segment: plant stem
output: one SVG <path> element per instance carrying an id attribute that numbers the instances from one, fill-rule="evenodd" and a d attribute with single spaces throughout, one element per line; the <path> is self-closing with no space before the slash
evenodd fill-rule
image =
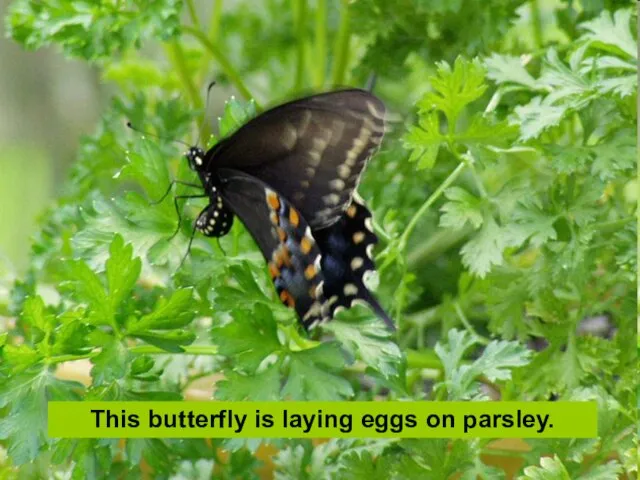
<path id="1" fill-rule="evenodd" d="M 182 30 L 197 39 L 220 65 L 225 74 L 228 76 L 232 83 L 238 90 L 243 97 L 247 100 L 254 98 L 240 77 L 240 75 L 231 64 L 224 54 L 210 41 L 204 33 L 194 28 L 183 25 Z M 256 106 L 257 110 L 262 110 L 257 101 Z"/>
<path id="2" fill-rule="evenodd" d="M 406 246 L 408 239 L 415 228 L 420 219 L 443 193 L 458 177 L 468 163 L 463 161 L 456 168 L 440 185 L 418 210 L 411 219 L 408 224 L 399 241 L 399 249 L 403 251 Z"/>
<path id="3" fill-rule="evenodd" d="M 188 9 L 191 20 L 194 26 L 194 27 L 199 28 L 199 23 L 198 18 L 193 0 L 186 0 L 187 9 Z"/>
<path id="4" fill-rule="evenodd" d="M 435 354 L 432 349 L 424 350 L 418 350 L 406 349 L 407 367 L 410 368 L 424 368 L 442 371 L 442 364 L 439 358 Z"/>
<path id="5" fill-rule="evenodd" d="M 196 87 L 193 82 L 191 74 L 187 67 L 183 50 L 181 46 L 178 42 L 174 41 L 167 45 L 167 53 L 188 95 L 193 106 L 198 109 L 202 108 L 202 100 L 197 88 Z M 191 27 L 183 27 L 187 29 Z"/>
<path id="6" fill-rule="evenodd" d="M 531 6 L 531 16 L 533 32 L 533 35 L 537 48 L 541 48 L 543 45 L 542 22 L 540 12 L 540 8 L 538 0 L 532 0 L 530 4 Z"/>
<path id="7" fill-rule="evenodd" d="M 327 0 L 317 0 L 315 32 L 315 59 L 314 63 L 316 64 L 315 87 L 320 90 L 323 86 L 325 81 L 327 49 L 326 50 L 327 36 Z"/>
<path id="8" fill-rule="evenodd" d="M 214 345 L 190 345 L 182 347 L 184 351 L 175 353 L 189 355 L 204 355 L 213 356 L 218 354 L 218 348 Z M 148 345 L 137 345 L 130 348 L 129 351 L 133 353 L 140 354 L 176 354 L 173 352 L 169 352 L 153 345 Z"/>
<path id="9" fill-rule="evenodd" d="M 347 65 L 349 60 L 350 40 L 350 23 L 348 1 L 346 0 L 341 0 L 341 15 L 340 22 L 334 45 L 335 58 L 332 82 L 333 86 L 340 86 L 344 84 Z"/>
<path id="10" fill-rule="evenodd" d="M 307 4 L 306 0 L 292 0 L 292 9 L 294 17 L 297 44 L 296 57 L 295 88 L 297 92 L 301 90 L 303 86 L 305 63 L 305 21 Z"/>
<path id="11" fill-rule="evenodd" d="M 220 30 L 220 26 L 222 14 L 223 0 L 214 0 L 213 4 L 213 8 L 210 20 L 208 39 L 214 44 L 218 39 L 218 35 Z"/>
<path id="12" fill-rule="evenodd" d="M 636 220 L 636 216 L 629 216 L 617 220 L 609 221 L 598 223 L 593 224 L 592 227 L 593 228 L 601 233 L 606 233 L 610 232 L 615 231 L 627 224 L 632 222 Z"/>
<path id="13" fill-rule="evenodd" d="M 484 345 L 489 345 L 489 340 L 478 334 L 469 321 L 463 311 L 458 301 L 454 301 L 454 307 L 458 316 L 465 327 L 472 335 L 478 342 Z"/>

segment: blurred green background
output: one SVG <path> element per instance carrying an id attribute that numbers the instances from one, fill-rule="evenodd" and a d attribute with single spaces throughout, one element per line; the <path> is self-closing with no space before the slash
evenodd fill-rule
<path id="1" fill-rule="evenodd" d="M 50 200 L 60 191 L 68 169 L 74 159 L 80 135 L 94 132 L 100 109 L 101 99 L 106 98 L 106 89 L 100 85 L 98 75 L 85 64 L 66 60 L 53 49 L 45 49 L 35 52 L 27 52 L 5 37 L 4 21 L 0 23 L 0 277 L 14 277 L 25 272 L 31 237 L 36 231 L 36 220 Z M 0 0 L 0 16 L 5 16 L 9 0 Z"/>

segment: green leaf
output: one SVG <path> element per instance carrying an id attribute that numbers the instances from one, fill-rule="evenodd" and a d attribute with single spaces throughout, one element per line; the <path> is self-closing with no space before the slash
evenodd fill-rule
<path id="1" fill-rule="evenodd" d="M 403 138 L 404 147 L 412 151 L 409 161 L 416 162 L 419 169 L 431 169 L 434 165 L 440 148 L 446 141 L 446 137 L 441 134 L 438 115 L 435 111 L 421 116 L 418 122 L 418 127 L 414 126 L 410 126 L 408 131 Z"/>
<path id="2" fill-rule="evenodd" d="M 460 187 L 451 187 L 445 191 L 445 196 L 449 201 L 442 206 L 441 211 L 444 212 L 440 218 L 439 226 L 443 228 L 461 229 L 469 222 L 474 228 L 478 228 L 483 224 L 482 204 L 482 200 Z"/>
<path id="3" fill-rule="evenodd" d="M 461 251 L 463 263 L 469 268 L 471 272 L 481 278 L 484 278 L 490 271 L 493 266 L 501 265 L 503 262 L 503 252 L 506 247 L 516 243 L 514 235 L 515 231 L 511 228 L 500 227 L 492 217 L 485 217 L 482 227 L 475 235 L 475 236 L 462 247 Z"/>
<path id="4" fill-rule="evenodd" d="M 353 396 L 354 392 L 349 382 L 338 376 L 337 372 L 343 368 L 345 363 L 343 355 L 336 343 L 325 343 L 313 348 L 291 353 L 289 357 L 289 375 L 282 391 L 282 396 L 294 400 L 308 400 L 312 399 L 320 401 L 339 400 Z"/>
<path id="5" fill-rule="evenodd" d="M 557 216 L 546 212 L 535 197 L 530 197 L 532 198 L 521 200 L 513 215 L 513 220 L 517 223 L 519 231 L 523 238 L 528 238 L 534 246 L 539 247 L 551 240 L 557 240 L 557 233 L 554 227 Z"/>
<path id="6" fill-rule="evenodd" d="M 133 249 L 131 245 L 125 245 L 123 239 L 120 235 L 115 235 L 114 239 L 110 247 L 110 256 L 106 263 L 106 271 L 110 297 L 113 310 L 115 311 L 120 305 L 130 294 L 140 274 L 141 268 L 141 259 L 132 257 Z"/>
<path id="7" fill-rule="evenodd" d="M 397 344 L 388 338 L 389 334 L 388 329 L 380 322 L 375 320 L 364 323 L 350 323 L 335 321 L 327 325 L 327 329 L 332 331 L 337 339 L 351 354 L 360 359 L 368 366 L 378 371 L 386 378 L 398 375 L 404 357 Z"/>
<path id="8" fill-rule="evenodd" d="M 567 110 L 566 106 L 551 105 L 540 97 L 536 97 L 525 106 L 516 106 L 514 110 L 514 121 L 520 125 L 520 139 L 524 141 L 539 137 L 542 133 L 550 128 L 558 125 L 565 115 Z"/>
<path id="9" fill-rule="evenodd" d="M 125 376 L 128 366 L 128 361 L 129 353 L 125 345 L 117 339 L 112 338 L 107 344 L 103 345 L 100 353 L 91 359 L 93 366 L 91 370 L 91 375 L 93 379 L 93 385 L 99 385 L 107 384 L 121 379 Z"/>
<path id="10" fill-rule="evenodd" d="M 499 84 L 505 84 L 511 86 L 518 86 L 524 90 L 537 91 L 535 90 L 544 89 L 531 75 L 524 67 L 522 59 L 516 56 L 493 53 L 485 60 L 485 65 L 487 69 L 487 77 Z"/>
<path id="11" fill-rule="evenodd" d="M 27 0 L 19 0 L 11 4 L 7 20 L 7 33 L 16 41 L 31 49 L 35 49 L 54 43 L 60 45 L 68 56 L 79 57 L 92 61 L 106 59 L 128 48 L 139 47 L 142 39 L 155 37 L 166 40 L 178 34 L 180 3 L 173 0 L 165 0 L 143 5 L 133 4 L 125 6 L 76 2 L 53 1 L 45 3 L 32 2 Z"/>
<path id="12" fill-rule="evenodd" d="M 52 315 L 46 312 L 44 302 L 40 296 L 28 297 L 23 304 L 22 317 L 23 321 L 30 327 L 31 337 L 31 341 L 34 343 L 39 343 L 44 339 L 45 333 L 49 333 L 52 329 L 54 321 Z"/>
<path id="13" fill-rule="evenodd" d="M 613 15 L 608 10 L 603 10 L 599 16 L 591 20 L 581 24 L 580 28 L 587 31 L 581 38 L 581 40 L 590 42 L 591 47 L 618 54 L 622 53 L 637 60 L 637 41 L 633 38 L 630 26 L 632 9 L 617 9 Z"/>
<path id="14" fill-rule="evenodd" d="M 213 330 L 212 335 L 221 355 L 234 358 L 235 367 L 238 371 L 254 374 L 262 362 L 269 356 L 280 351 L 282 347 L 278 339 L 277 326 L 270 311 L 266 307 L 258 309 L 253 313 L 238 311 L 233 314 L 234 319 L 223 326 L 218 327 Z"/>
<path id="15" fill-rule="evenodd" d="M 470 347 L 478 343 L 466 331 L 450 330 L 448 334 L 448 341 L 446 346 L 438 343 L 435 348 L 436 353 L 440 358 L 444 367 L 445 377 L 442 385 L 447 388 L 449 400 L 467 400 L 481 395 L 476 380 L 481 375 L 485 376 L 489 381 L 494 382 L 511 379 L 511 369 L 528 365 L 531 352 L 517 342 L 501 341 L 492 341 L 488 343 L 481 355 L 470 364 L 463 364 L 462 360 L 465 353 Z"/>
<path id="16" fill-rule="evenodd" d="M 121 170 L 118 175 L 124 180 L 132 180 L 142 185 L 151 201 L 157 201 L 163 196 L 170 184 L 170 179 L 166 159 L 155 141 L 151 140 L 146 140 L 144 137 L 137 142 L 135 150 L 130 150 L 126 157 L 127 163 Z M 171 202 L 167 201 L 165 209 L 168 213 L 171 209 Z"/>
<path id="17" fill-rule="evenodd" d="M 47 401 L 78 400 L 75 391 L 82 387 L 76 383 L 56 379 L 48 369 L 34 369 L 23 373 L 15 372 L 10 376 L 0 376 L 0 408 L 5 408 L 0 426 L 0 440 L 6 440 L 8 446 L 7 451 L 14 465 L 22 465 L 33 461 L 51 442 L 47 435 Z"/>
<path id="18" fill-rule="evenodd" d="M 447 62 L 437 62 L 437 74 L 429 79 L 432 86 L 435 91 L 427 93 L 417 104 L 422 112 L 429 112 L 435 109 L 443 111 L 447 118 L 450 130 L 454 131 L 456 122 L 462 110 L 469 104 L 480 97 L 485 92 L 487 87 L 484 81 L 485 69 L 479 60 L 468 60 L 460 56 L 455 59 L 453 70 Z"/>
<path id="19" fill-rule="evenodd" d="M 623 129 L 616 132 L 609 138 L 591 148 L 594 158 L 591 171 L 603 181 L 608 181 L 623 176 L 627 176 L 630 171 L 636 167 L 636 155 L 637 149 L 635 136 L 631 130 L 627 129 Z"/>
<path id="20" fill-rule="evenodd" d="M 230 135 L 256 115 L 256 108 L 255 103 L 253 100 L 249 102 L 239 102 L 233 95 L 229 100 L 225 102 L 223 115 L 218 120 L 220 137 L 224 138 Z"/>
<path id="21" fill-rule="evenodd" d="M 193 319 L 195 315 L 192 308 L 193 302 L 193 288 L 183 288 L 173 292 L 169 299 L 161 298 L 160 299 L 152 312 L 143 316 L 139 319 L 131 319 L 127 324 L 127 333 L 133 335 L 138 335 L 149 332 L 153 330 L 166 330 L 180 328 L 189 324 Z"/>
<path id="22" fill-rule="evenodd" d="M 63 285 L 64 288 L 72 293 L 76 300 L 82 303 L 86 303 L 89 308 L 89 312 L 88 320 L 95 325 L 111 325 L 114 319 L 114 314 L 111 302 L 100 279 L 97 274 L 93 272 L 85 262 L 80 260 L 70 260 L 65 262 L 63 273 L 66 280 Z"/>
<path id="23" fill-rule="evenodd" d="M 518 477 L 518 480 L 570 480 L 571 478 L 563 463 L 562 463 L 555 454 L 553 458 L 547 457 L 540 458 L 540 466 L 532 466 L 524 468 L 524 475 Z"/>
<path id="24" fill-rule="evenodd" d="M 225 379 L 220 381 L 216 385 L 215 397 L 220 400 L 235 401 L 278 401 L 281 397 L 280 393 L 281 383 L 280 362 L 276 362 L 252 375 L 246 375 L 239 372 L 231 371 L 225 373 Z"/>
<path id="25" fill-rule="evenodd" d="M 305 471 L 305 458 L 306 456 L 304 447 L 301 444 L 296 446 L 283 449 L 278 452 L 274 459 L 275 464 L 277 469 L 274 475 L 274 479 L 279 480 L 296 480 L 302 478 L 306 478 Z"/>

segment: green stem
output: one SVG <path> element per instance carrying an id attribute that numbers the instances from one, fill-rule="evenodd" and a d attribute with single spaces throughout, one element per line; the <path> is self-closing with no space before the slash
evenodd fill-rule
<path id="1" fill-rule="evenodd" d="M 458 177 L 468 163 L 463 161 L 456 168 L 434 192 L 425 202 L 413 216 L 409 222 L 399 241 L 399 249 L 404 250 L 409 238 L 420 219 L 443 193 Z"/>
<path id="2" fill-rule="evenodd" d="M 537 48 L 541 48 L 543 45 L 542 22 L 538 0 L 531 0 L 531 17 L 533 30 L 533 34 L 536 45 Z"/>
<path id="3" fill-rule="evenodd" d="M 459 162 L 463 163 L 467 163 L 471 172 L 473 178 L 481 198 L 487 198 L 487 193 L 483 183 L 475 167 L 474 161 L 467 160 L 454 148 L 454 144 L 452 138 L 448 142 L 449 149 L 453 155 Z M 468 151 L 466 156 L 472 156 Z"/>
<path id="4" fill-rule="evenodd" d="M 414 248 L 407 255 L 407 264 L 411 266 L 411 270 L 415 271 L 420 269 L 420 265 L 428 263 L 462 241 L 475 229 L 467 223 L 464 228 L 457 230 L 438 230 L 429 236 L 427 240 Z"/>
<path id="5" fill-rule="evenodd" d="M 211 56 L 217 60 L 224 72 L 243 97 L 247 100 L 254 98 L 242 80 L 239 73 L 235 69 L 220 49 L 219 49 L 208 39 L 206 35 L 199 30 L 187 26 L 183 26 L 182 29 L 184 32 L 189 34 L 199 41 L 211 55 Z M 261 110 L 260 105 L 256 101 L 256 109 Z"/>
<path id="6" fill-rule="evenodd" d="M 212 356 L 218 354 L 217 346 L 211 345 L 192 345 L 188 346 L 184 346 L 183 351 L 177 353 L 189 355 L 207 355 Z M 95 350 L 89 353 L 81 355 L 68 354 L 51 357 L 48 362 L 51 365 L 70 361 L 74 361 L 93 358 L 100 354 L 102 350 Z M 175 352 L 169 352 L 158 347 L 145 344 L 143 345 L 137 345 L 130 348 L 129 351 L 136 354 L 175 354 Z"/>
<path id="7" fill-rule="evenodd" d="M 187 346 L 183 346 L 183 351 L 176 353 L 188 355 L 204 355 L 211 356 L 218 355 L 218 348 L 214 345 L 191 345 Z M 151 345 L 143 344 L 145 345 L 137 345 L 130 348 L 129 351 L 136 354 L 148 354 L 152 355 L 157 354 L 174 354 L 174 352 L 169 352 L 158 347 Z"/>
<path id="8" fill-rule="evenodd" d="M 296 92 L 302 89 L 303 85 L 305 66 L 305 28 L 306 6 L 307 8 L 306 0 L 292 0 L 292 9 L 294 16 L 297 45 L 296 56 L 295 88 Z"/>
<path id="9" fill-rule="evenodd" d="M 375 234 L 386 244 L 390 242 L 392 239 L 384 230 L 382 226 L 378 224 L 375 220 L 372 220 L 372 222 L 374 229 Z"/>
<path id="10" fill-rule="evenodd" d="M 48 358 L 48 364 L 52 365 L 66 362 L 70 361 L 74 361 L 92 358 L 96 356 L 101 353 L 100 349 L 86 354 L 80 355 L 68 354 L 55 356 Z"/>
<path id="11" fill-rule="evenodd" d="M 186 91 L 190 98 L 191 104 L 198 109 L 202 108 L 202 100 L 197 88 L 196 87 L 193 82 L 191 73 L 187 67 L 184 53 L 180 44 L 175 41 L 167 44 L 167 52 L 170 59 Z M 187 29 L 191 27 L 183 27 Z"/>
<path id="12" fill-rule="evenodd" d="M 208 37 L 214 45 L 218 39 L 222 14 L 223 0 L 214 0 L 212 12 L 210 20 L 209 31 Z"/>
<path id="13" fill-rule="evenodd" d="M 334 45 L 335 58 L 332 82 L 334 86 L 340 86 L 344 84 L 349 57 L 350 45 L 350 24 L 348 0 L 341 0 L 341 15 L 340 22 Z"/>
<path id="14" fill-rule="evenodd" d="M 620 219 L 606 222 L 596 223 L 592 225 L 593 229 L 599 231 L 599 233 L 606 233 L 616 231 L 623 227 L 627 224 L 635 221 L 637 217 L 633 216 L 630 216 Z"/>
<path id="15" fill-rule="evenodd" d="M 478 342 L 484 345 L 489 345 L 489 340 L 478 334 L 469 321 L 464 313 L 464 312 L 460 306 L 459 302 L 454 302 L 454 307 L 458 316 L 465 327 L 472 335 Z"/>
<path id="16" fill-rule="evenodd" d="M 187 9 L 188 9 L 191 20 L 193 24 L 196 28 L 199 28 L 199 23 L 198 18 L 193 0 L 186 0 Z"/>
<path id="17" fill-rule="evenodd" d="M 327 43 L 327 0 L 317 0 L 315 31 L 315 62 L 316 66 L 315 85 L 316 89 L 320 89 L 324 86 L 326 70 L 326 63 L 327 51 L 326 47 Z"/>
<path id="18" fill-rule="evenodd" d="M 442 363 L 432 350 L 418 350 L 406 349 L 407 368 L 424 368 L 442 371 Z"/>

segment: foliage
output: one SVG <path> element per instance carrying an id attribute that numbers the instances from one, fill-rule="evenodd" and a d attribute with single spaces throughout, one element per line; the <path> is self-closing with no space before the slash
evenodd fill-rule
<path id="1" fill-rule="evenodd" d="M 117 91 L 93 136 L 83 139 L 63 195 L 42 217 L 41 229 L 33 243 L 30 269 L 0 306 L 10 320 L 0 337 L 0 447 L 0 475 L 94 478 L 150 476 L 156 478 L 258 478 L 262 448 L 276 448 L 275 478 L 505 478 L 508 474 L 492 460 L 491 442 L 455 440 L 206 441 L 200 440 L 51 440 L 46 437 L 45 403 L 48 399 L 161 400 L 185 398 L 194 380 L 211 374 L 215 398 L 229 400 L 469 399 L 544 400 L 551 398 L 599 401 L 599 439 L 534 440 L 520 457 L 518 478 L 606 478 L 635 472 L 633 431 L 636 407 L 636 224 L 635 152 L 637 37 L 632 9 L 613 2 L 477 1 L 467 2 L 385 1 L 247 2 L 196 6 L 191 2 L 38 2 L 15 0 L 5 19 L 11 38 L 30 50 L 53 44 L 66 55 L 94 64 Z M 169 138 L 187 141 L 202 137 L 210 147 L 267 105 L 307 90 L 346 84 L 361 86 L 373 69 L 378 73 L 377 90 L 397 119 L 381 150 L 370 164 L 359 190 L 374 211 L 379 236 L 377 294 L 399 325 L 393 338 L 368 309 L 353 307 L 310 338 L 299 330 L 294 314 L 278 302 L 259 251 L 239 221 L 219 243 L 197 236 L 183 265 L 194 217 L 204 202 L 174 202 L 174 196 L 194 193 L 179 183 L 168 193 L 171 179 L 195 179 Z M 227 97 L 214 137 L 207 123 L 197 132 L 204 110 L 202 87 L 214 76 L 213 98 Z M 90 386 L 60 378 L 57 367 L 76 360 L 91 361 Z M 154 135 L 147 138 L 124 128 L 125 120 Z"/>

